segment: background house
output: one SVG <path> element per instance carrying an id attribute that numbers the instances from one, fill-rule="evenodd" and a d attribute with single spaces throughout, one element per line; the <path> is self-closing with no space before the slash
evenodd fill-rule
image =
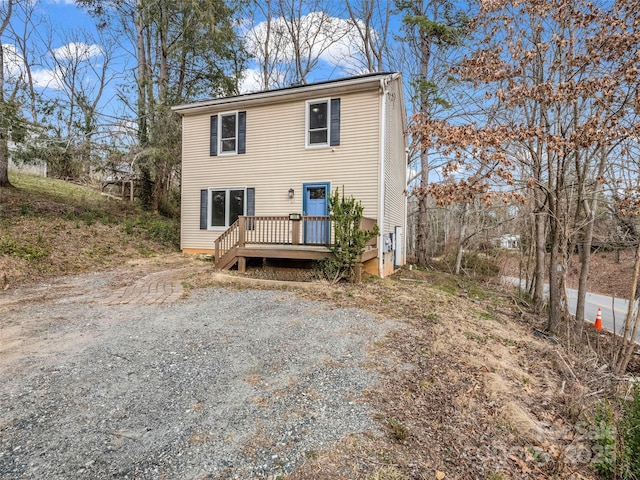
<path id="1" fill-rule="evenodd" d="M 362 202 L 365 216 L 378 222 L 381 233 L 375 244 L 375 256 L 364 264 L 367 271 L 383 276 L 404 263 L 406 220 L 406 123 L 401 75 L 397 73 L 377 73 L 367 75 L 218 99 L 174 107 L 182 117 L 182 183 L 181 248 L 186 253 L 215 253 L 215 241 L 232 235 L 229 230 L 240 216 L 278 218 L 277 225 L 265 234 L 279 243 L 295 244 L 296 258 L 318 258 L 312 255 L 304 257 L 304 244 L 316 251 L 331 240 L 331 226 L 317 218 L 328 214 L 327 195 L 337 188 Z M 242 233 L 251 231 L 253 236 L 240 243 L 262 243 L 255 230 L 264 228 L 262 223 L 253 224 Z M 289 214 L 316 217 L 315 224 L 302 218 L 302 226 L 289 221 Z M 245 256 L 270 256 L 268 252 L 256 250 L 255 244 L 253 249 L 244 251 Z M 278 250 L 277 255 L 283 259 L 286 255 Z"/>

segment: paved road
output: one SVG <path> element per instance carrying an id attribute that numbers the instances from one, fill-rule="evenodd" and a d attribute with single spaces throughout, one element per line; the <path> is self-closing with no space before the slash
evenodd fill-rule
<path id="1" fill-rule="evenodd" d="M 603 328 L 611 332 L 615 331 L 620 332 L 626 316 L 628 305 L 628 301 L 623 299 L 592 293 L 587 293 L 586 297 L 585 312 L 585 321 L 592 325 L 594 324 L 598 308 L 602 308 L 602 320 Z M 567 289 L 567 293 L 570 313 L 575 314 L 577 301 L 577 290 Z M 505 277 L 506 281 L 518 285 L 518 279 L 511 277 Z M 636 337 L 636 342 L 640 343 L 640 330 Z M 548 286 L 545 285 L 545 291 Z"/>
<path id="2" fill-rule="evenodd" d="M 628 301 L 623 299 L 591 293 L 587 293 L 586 297 L 585 312 L 585 320 L 592 325 L 595 321 L 598 308 L 602 308 L 602 320 L 603 328 L 611 332 L 615 331 L 620 332 L 626 317 L 628 306 Z M 570 311 L 575 314 L 577 299 L 577 290 L 567 289 L 568 300 Z M 640 344 L 640 330 L 636 337 L 636 341 Z"/>

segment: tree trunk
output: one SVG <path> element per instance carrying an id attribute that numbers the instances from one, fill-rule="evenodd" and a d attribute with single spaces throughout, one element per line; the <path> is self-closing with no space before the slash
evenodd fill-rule
<path id="1" fill-rule="evenodd" d="M 539 314 L 543 311 L 544 301 L 545 267 L 546 249 L 546 227 L 545 216 L 542 211 L 534 211 L 534 218 L 535 242 L 535 265 L 533 287 L 533 306 L 535 314 Z"/>
<path id="2" fill-rule="evenodd" d="M 9 135 L 7 119 L 0 119 L 0 188 L 5 187 L 12 187 L 8 177 L 8 172 L 9 152 L 8 147 Z M 1 40 L 0 42 L 0 108 L 5 107 L 4 88 L 4 53 Z M 12 13 L 13 0 L 8 0 L 5 15 L 0 26 L 0 39 L 1 39 L 8 24 Z"/>
<path id="3" fill-rule="evenodd" d="M 417 249 L 417 256 L 418 264 L 425 267 L 429 259 L 428 250 L 428 216 L 426 190 L 429 185 L 429 174 L 430 168 L 428 151 L 421 150 L 420 155 L 421 174 L 420 179 L 420 188 L 423 193 L 419 199 L 418 226 Z M 433 40 L 429 35 L 421 34 L 420 43 L 420 80 L 424 82 L 428 78 L 432 47 L 431 43 Z M 425 92 L 421 92 L 420 97 L 420 113 L 426 117 L 429 115 L 429 100 Z"/>
<path id="4" fill-rule="evenodd" d="M 635 339 L 637 334 L 640 322 L 640 316 L 636 308 L 638 300 L 636 297 L 640 274 L 640 241 L 638 241 L 638 245 L 636 250 L 633 275 L 629 298 L 628 309 L 623 330 L 622 343 L 617 354 L 617 361 L 614 370 L 619 376 L 625 373 L 634 351 L 636 347 Z"/>
<path id="5" fill-rule="evenodd" d="M 271 0 L 267 0 L 266 3 L 267 10 L 266 14 L 265 39 L 263 46 L 264 50 L 264 61 L 262 71 L 263 83 L 262 88 L 265 90 L 269 90 L 270 86 L 271 68 L 270 70 L 271 53 L 270 49 L 271 31 L 272 24 L 271 11 L 272 9 Z"/>
<path id="6" fill-rule="evenodd" d="M 145 29 L 143 14 L 143 9 L 142 0 L 136 0 L 136 36 L 137 58 L 137 68 L 138 74 L 137 78 L 138 96 L 137 100 L 138 128 L 138 134 L 140 145 L 144 147 L 148 143 L 147 124 L 146 91 L 147 85 L 147 74 L 146 65 L 147 63 L 145 51 L 144 33 Z"/>
<path id="7" fill-rule="evenodd" d="M 0 127 L 0 188 L 13 187 L 9 180 L 8 175 L 8 162 L 9 158 L 8 145 L 8 140 L 6 134 L 6 130 L 4 127 Z"/>
<path id="8" fill-rule="evenodd" d="M 600 148 L 600 157 L 593 185 L 592 197 L 590 201 L 588 199 L 584 199 L 583 203 L 587 219 L 584 231 L 582 248 L 580 252 L 581 266 L 578 289 L 578 294 L 576 310 L 576 332 L 577 338 L 581 338 L 584 325 L 584 310 L 586 302 L 586 296 L 588 287 L 587 282 L 589 276 L 590 270 L 591 247 L 593 242 L 593 234 L 595 222 L 595 217 L 598 205 L 598 197 L 601 190 L 601 184 L 596 180 L 603 175 L 607 162 L 608 155 L 605 148 Z M 583 178 L 583 186 L 585 186 L 586 178 Z"/>
<path id="9" fill-rule="evenodd" d="M 421 170 L 420 181 L 420 189 L 422 193 L 418 197 L 418 210 L 416 230 L 416 258 L 418 265 L 425 267 L 429 261 L 429 248 L 428 243 L 429 239 L 428 228 L 428 198 L 425 192 L 428 187 L 429 183 L 428 177 L 429 171 L 428 152 L 422 151 L 420 155 Z"/>
<path id="10" fill-rule="evenodd" d="M 460 229 L 458 241 L 456 258 L 454 274 L 459 275 L 461 270 L 461 266 L 463 257 L 465 240 L 467 221 L 467 212 L 468 206 L 465 202 L 463 206 L 463 211 L 461 216 Z"/>

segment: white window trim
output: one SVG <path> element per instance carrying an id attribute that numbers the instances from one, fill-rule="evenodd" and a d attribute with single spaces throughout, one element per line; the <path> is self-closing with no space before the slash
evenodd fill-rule
<path id="1" fill-rule="evenodd" d="M 311 149 L 326 148 L 330 147 L 331 137 L 331 98 L 322 98 L 320 99 L 307 100 L 305 103 L 305 149 Z M 323 102 L 327 103 L 327 143 L 310 143 L 310 105 Z"/>
<path id="2" fill-rule="evenodd" d="M 218 155 L 222 156 L 229 155 L 237 155 L 238 149 L 238 111 L 230 111 L 228 112 L 223 112 L 218 114 Z M 232 151 L 223 151 L 222 146 L 223 139 L 222 136 L 222 125 L 223 123 L 222 118 L 225 116 L 231 116 L 235 116 L 235 149 Z"/>
<path id="3" fill-rule="evenodd" d="M 247 187 L 243 186 L 237 187 L 208 187 L 207 208 L 207 230 L 216 231 L 226 231 L 231 225 L 229 224 L 230 204 L 230 191 L 235 190 L 243 190 L 244 194 L 243 211 L 242 215 L 247 216 Z M 211 226 L 212 206 L 212 191 L 225 191 L 225 226 Z"/>

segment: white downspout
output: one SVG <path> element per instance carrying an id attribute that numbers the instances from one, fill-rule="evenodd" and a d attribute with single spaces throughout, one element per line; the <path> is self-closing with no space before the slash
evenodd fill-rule
<path id="1" fill-rule="evenodd" d="M 384 234 L 385 186 L 385 155 L 386 133 L 386 89 L 387 79 L 380 79 L 380 87 L 382 91 L 381 108 L 380 141 L 380 182 L 378 223 L 380 231 L 378 241 L 378 265 L 379 277 L 384 278 L 383 252 L 384 248 Z"/>
<path id="2" fill-rule="evenodd" d="M 403 229 L 404 251 L 403 249 L 404 256 L 403 261 L 403 265 L 407 265 L 408 232 L 408 191 L 409 171 L 408 167 L 409 163 L 409 154 L 408 150 L 407 137 L 405 132 L 405 161 L 404 165 L 405 169 L 405 189 L 404 200 Z"/>

